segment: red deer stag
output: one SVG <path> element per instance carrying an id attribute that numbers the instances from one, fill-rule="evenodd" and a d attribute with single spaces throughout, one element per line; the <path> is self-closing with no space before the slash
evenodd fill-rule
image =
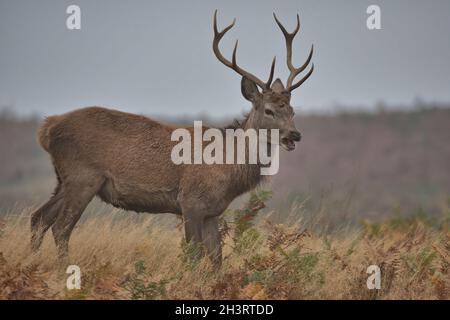
<path id="1" fill-rule="evenodd" d="M 171 139 L 171 134 L 178 126 L 161 123 L 146 117 L 97 107 L 88 107 L 60 115 L 48 117 L 40 128 L 38 135 L 41 146 L 50 154 L 57 178 L 57 185 L 51 199 L 31 215 L 31 246 L 34 251 L 39 249 L 46 231 L 51 227 L 60 258 L 67 258 L 69 238 L 76 224 L 89 202 L 97 195 L 105 202 L 117 207 L 138 212 L 156 213 L 167 212 L 183 216 L 186 241 L 202 243 L 215 262 L 221 264 L 221 244 L 218 226 L 218 217 L 236 197 L 256 187 L 261 180 L 260 164 L 189 165 L 185 164 L 175 165 L 171 160 L 171 151 L 175 143 Z M 236 126 L 245 129 L 279 129 L 279 144 L 286 150 L 294 150 L 296 141 L 300 141 L 301 135 L 294 125 L 294 111 L 290 104 L 291 92 L 298 87 L 313 73 L 314 64 L 304 77 L 294 84 L 294 79 L 309 66 L 313 52 L 312 48 L 305 63 L 297 69 L 292 63 L 292 42 L 301 27 L 298 15 L 296 29 L 289 34 L 274 14 L 275 20 L 284 35 L 287 51 L 287 65 L 290 73 L 285 86 L 279 78 L 272 83 L 275 65 L 275 57 L 271 66 L 269 79 L 266 83 L 237 65 L 236 58 L 237 41 L 230 61 L 226 59 L 219 50 L 219 42 L 234 25 L 235 21 L 220 32 L 217 27 L 216 10 L 213 21 L 214 36 L 212 48 L 218 60 L 242 76 L 241 89 L 243 96 L 253 104 L 251 110 L 243 121 Z"/>

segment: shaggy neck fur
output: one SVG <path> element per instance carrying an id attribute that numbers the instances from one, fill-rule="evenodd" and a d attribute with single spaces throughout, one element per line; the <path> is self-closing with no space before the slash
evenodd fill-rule
<path id="1" fill-rule="evenodd" d="M 247 192 L 255 188 L 259 184 L 263 182 L 269 176 L 262 176 L 260 170 L 262 165 L 258 163 L 259 164 L 239 164 L 233 165 L 232 173 L 234 182 L 232 187 L 239 194 Z M 225 129 L 241 129 L 245 130 L 250 129 L 258 129 L 258 126 L 255 120 L 255 109 L 252 109 L 251 112 L 244 115 L 244 119 L 240 120 L 236 119 L 229 125 L 228 125 L 221 129 L 225 133 Z M 246 150 L 249 151 L 248 141 L 246 141 Z M 267 149 L 270 150 L 270 145 Z"/>

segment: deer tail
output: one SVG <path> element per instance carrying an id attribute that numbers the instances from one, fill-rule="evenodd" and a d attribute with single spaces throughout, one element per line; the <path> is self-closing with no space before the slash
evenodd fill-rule
<path id="1" fill-rule="evenodd" d="M 52 117 L 47 117 L 39 128 L 38 133 L 38 140 L 43 149 L 44 149 L 48 152 L 49 152 L 50 144 L 50 130 L 53 125 L 57 122 L 57 117 L 55 116 L 50 116 Z"/>

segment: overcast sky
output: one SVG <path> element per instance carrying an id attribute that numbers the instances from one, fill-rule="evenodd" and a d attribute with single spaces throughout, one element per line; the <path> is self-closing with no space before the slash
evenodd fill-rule
<path id="1" fill-rule="evenodd" d="M 272 12 L 276 12 L 289 31 L 295 27 L 295 13 L 300 13 L 303 31 L 294 41 L 294 63 L 298 65 L 304 61 L 313 42 L 316 50 L 313 60 L 317 69 L 308 81 L 293 94 L 292 104 L 303 110 L 319 110 L 331 108 L 336 105 L 371 107 L 380 100 L 390 104 L 410 104 L 418 97 L 427 101 L 450 102 L 450 0 L 421 1 L 411 0 L 351 0 L 345 1 L 303 0 L 285 1 L 251 0 L 131 1 L 109 0 L 51 0 L 0 0 L 0 106 L 10 105 L 20 113 L 52 114 L 90 105 L 102 105 L 132 112 L 160 115 L 175 115 L 207 113 L 213 116 L 235 115 L 248 108 L 247 102 L 240 95 L 240 76 L 218 62 L 211 49 L 213 10 L 219 9 L 219 27 L 225 27 L 235 16 L 238 22 L 223 40 L 222 51 L 230 58 L 234 41 L 239 37 L 238 64 L 266 80 L 272 56 L 276 55 L 278 59 L 276 74 L 285 80 L 287 76 L 284 40 L 272 17 Z M 382 30 L 368 30 L 366 26 L 366 9 L 371 4 L 378 4 L 381 8 Z M 72 4 L 81 6 L 81 30 L 67 30 L 66 25 L 66 7 Z"/>

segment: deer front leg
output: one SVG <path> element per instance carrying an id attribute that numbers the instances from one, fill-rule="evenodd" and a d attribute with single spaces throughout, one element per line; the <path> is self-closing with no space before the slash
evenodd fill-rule
<path id="1" fill-rule="evenodd" d="M 193 215 L 186 215 L 182 218 L 184 218 L 184 222 L 185 234 L 186 242 L 193 242 L 200 243 L 202 242 L 202 238 L 203 220 L 201 217 L 197 217 Z"/>
<path id="2" fill-rule="evenodd" d="M 206 252 L 202 252 L 208 254 L 216 266 L 220 266 L 222 257 L 221 243 L 221 239 L 219 231 L 218 222 L 219 215 L 223 212 L 229 203 L 226 201 L 212 197 L 205 193 L 197 195 L 191 193 L 187 197 L 186 194 L 181 194 L 179 199 L 183 215 L 186 239 L 187 242 L 193 242 L 201 244 Z M 185 187 L 184 190 L 192 190 L 191 186 Z M 208 189 L 206 186 L 199 189 L 204 190 Z"/>
<path id="3" fill-rule="evenodd" d="M 194 215 L 184 214 L 183 217 L 184 221 L 185 235 L 185 241 L 189 246 L 188 259 L 199 260 L 203 255 L 202 240 L 203 218 Z M 194 250 L 191 252 L 192 248 Z"/>
<path id="4" fill-rule="evenodd" d="M 216 267 L 220 267 L 222 262 L 222 254 L 221 239 L 218 222 L 218 217 L 210 217 L 206 218 L 203 224 L 203 243 L 207 250 L 208 254 Z"/>

